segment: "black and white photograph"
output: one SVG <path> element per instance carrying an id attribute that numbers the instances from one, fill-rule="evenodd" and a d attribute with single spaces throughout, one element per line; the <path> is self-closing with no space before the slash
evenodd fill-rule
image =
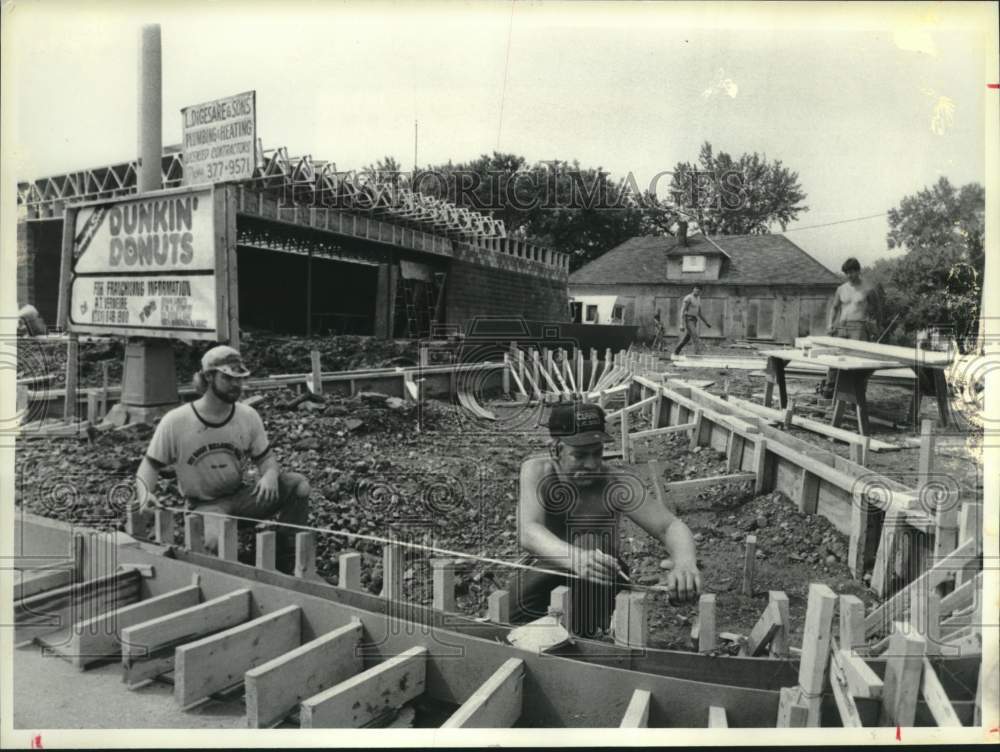
<path id="1" fill-rule="evenodd" d="M 1000 735 L 1000 7 L 998 2 L 594 2 L 563 0 L 247 2 L 4 0 L 0 116 L 0 742 L 4 748 L 605 746 L 998 744 Z"/>

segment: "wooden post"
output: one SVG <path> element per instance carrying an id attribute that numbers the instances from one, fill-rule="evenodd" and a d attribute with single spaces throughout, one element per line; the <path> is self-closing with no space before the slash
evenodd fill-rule
<path id="1" fill-rule="evenodd" d="M 63 417 L 64 423 L 77 422 L 77 394 L 79 371 L 79 346 L 78 335 L 74 332 L 69 332 L 67 336 L 67 352 L 64 400 L 64 413 Z"/>
<path id="2" fill-rule="evenodd" d="M 197 553 L 204 553 L 204 519 L 201 515 L 192 513 L 185 514 L 184 525 L 185 548 L 190 551 Z"/>
<path id="3" fill-rule="evenodd" d="M 801 702 L 799 697 L 800 693 L 798 687 L 785 687 L 780 689 L 779 711 L 776 726 L 780 728 L 792 728 L 806 727 L 808 723 L 808 707 Z"/>
<path id="4" fill-rule="evenodd" d="M 700 409 L 696 409 L 694 417 L 694 426 L 690 437 L 689 448 L 692 451 L 699 446 L 701 438 L 703 418 L 703 411 Z"/>
<path id="5" fill-rule="evenodd" d="M 785 657 L 789 656 L 790 632 L 790 625 L 789 602 L 787 594 L 782 591 L 769 591 L 769 605 L 777 610 L 781 618 L 782 626 L 772 640 L 769 649 L 769 654 L 773 657 Z"/>
<path id="6" fill-rule="evenodd" d="M 237 520 L 227 517 L 219 519 L 220 529 L 220 533 L 218 541 L 218 557 L 224 560 L 238 561 L 238 533 Z"/>
<path id="7" fill-rule="evenodd" d="M 734 431 L 730 433 L 727 449 L 727 471 L 731 473 L 741 471 L 743 454 L 745 443 L 745 439 Z"/>
<path id="8" fill-rule="evenodd" d="M 698 652 L 706 652 L 712 650 L 716 647 L 715 594 L 702 594 L 699 600 L 698 631 Z"/>
<path id="9" fill-rule="evenodd" d="M 807 708 L 807 725 L 811 727 L 819 726 L 821 703 L 825 672 L 829 655 L 833 616 L 837 597 L 828 586 L 817 583 L 810 584 L 799 669 L 799 687 L 802 692 L 802 699 Z"/>
<path id="10" fill-rule="evenodd" d="M 922 636 L 915 634 L 902 622 L 894 622 L 887 655 L 883 692 L 883 699 L 878 722 L 880 726 L 912 726 L 914 722 L 925 648 L 925 642 Z"/>
<path id="11" fill-rule="evenodd" d="M 100 421 L 98 394 L 92 390 L 87 391 L 87 407 L 86 420 L 90 425 L 94 425 Z"/>
<path id="12" fill-rule="evenodd" d="M 797 505 L 800 512 L 806 514 L 816 514 L 818 504 L 819 484 L 820 478 L 808 470 L 803 468 L 800 475 L 797 491 L 798 498 L 796 500 Z"/>
<path id="13" fill-rule="evenodd" d="M 756 546 L 756 535 L 747 535 L 745 543 L 745 551 L 741 590 L 744 595 L 752 596 L 752 582 L 754 573 Z"/>
<path id="14" fill-rule="evenodd" d="M 490 594 L 488 598 L 488 617 L 491 622 L 502 624 L 509 624 L 510 620 L 510 602 L 508 590 L 497 590 Z"/>
<path id="15" fill-rule="evenodd" d="M 511 392 L 511 366 L 509 356 L 506 352 L 504 355 L 504 367 L 502 370 L 502 391 L 505 396 L 510 396 Z"/>
<path id="16" fill-rule="evenodd" d="M 919 487 L 922 488 L 928 481 L 934 470 L 934 456 L 936 449 L 936 437 L 934 431 L 934 421 L 926 419 L 921 422 L 921 432 L 918 465 L 919 481 Z"/>
<path id="17" fill-rule="evenodd" d="M 576 357 L 576 385 L 579 392 L 584 394 L 587 390 L 584 381 L 584 361 L 583 350 L 577 345 L 575 349 Z"/>
<path id="18" fill-rule="evenodd" d="M 839 595 L 840 618 L 839 639 L 840 646 L 845 650 L 855 651 L 862 655 L 867 652 L 866 647 L 867 643 L 865 633 L 865 611 L 863 602 L 855 595 Z"/>
<path id="19" fill-rule="evenodd" d="M 959 530 L 959 507 L 958 488 L 946 487 L 942 493 L 936 494 L 934 553 L 934 558 L 942 558 L 952 552 L 958 546 Z"/>
<path id="20" fill-rule="evenodd" d="M 361 555 L 357 553 L 342 553 L 339 558 L 338 581 L 338 586 L 342 588 L 358 591 L 362 590 L 361 579 Z"/>
<path id="21" fill-rule="evenodd" d="M 256 567 L 262 569 L 272 571 L 276 570 L 276 533 L 273 531 L 265 531 L 257 534 L 256 539 L 255 562 Z"/>
<path id="22" fill-rule="evenodd" d="M 766 492 L 767 480 L 767 464 L 766 460 L 767 450 L 767 442 L 762 436 L 755 441 L 754 470 L 756 476 L 755 483 L 755 494 L 760 494 Z"/>
<path id="23" fill-rule="evenodd" d="M 852 575 L 857 579 L 861 579 L 864 573 L 865 565 L 865 556 L 869 534 L 869 516 L 870 504 L 865 489 L 861 488 L 852 494 L 850 514 L 850 526 L 847 564 Z"/>
<path id="24" fill-rule="evenodd" d="M 450 559 L 435 558 L 431 560 L 433 575 L 433 609 L 441 611 L 452 612 L 456 610 L 455 604 L 454 561 Z"/>
<path id="25" fill-rule="evenodd" d="M 174 536 L 174 514 L 172 511 L 163 509 L 156 509 L 154 513 L 154 532 L 156 542 L 168 546 L 173 544 Z"/>
<path id="26" fill-rule="evenodd" d="M 321 362 L 320 354 L 318 350 L 314 349 L 310 353 L 311 357 L 312 379 L 312 392 L 318 395 L 323 393 Z"/>
<path id="27" fill-rule="evenodd" d="M 101 399 L 100 406 L 100 416 L 102 419 L 107 415 L 109 394 L 109 374 L 110 362 L 106 360 L 101 362 L 102 379 L 102 383 L 100 395 Z"/>

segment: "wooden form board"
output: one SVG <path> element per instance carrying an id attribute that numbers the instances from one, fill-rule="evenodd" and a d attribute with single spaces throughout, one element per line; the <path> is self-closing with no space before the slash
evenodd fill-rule
<path id="1" fill-rule="evenodd" d="M 82 668 L 95 661 L 110 657 L 120 657 L 122 646 L 122 630 L 127 628 L 198 604 L 200 597 L 200 588 L 193 584 L 160 595 L 118 608 L 75 624 L 72 633 L 71 642 L 64 652 L 77 667 Z"/>
<path id="2" fill-rule="evenodd" d="M 516 658 L 510 658 L 488 678 L 478 690 L 443 724 L 440 728 L 510 728 L 519 718 L 522 711 L 523 682 L 525 669 L 523 660 Z"/>
<path id="3" fill-rule="evenodd" d="M 218 633 L 177 647 L 174 656 L 174 695 L 178 704 L 183 708 L 205 699 L 214 693 L 243 682 L 244 672 L 279 655 L 286 653 L 299 645 L 301 630 L 301 609 L 297 606 L 289 606 Z"/>
<path id="4" fill-rule="evenodd" d="M 302 701 L 361 672 L 364 663 L 359 649 L 363 635 L 361 620 L 353 619 L 349 623 L 246 671 L 245 678 L 247 718 L 249 728 L 267 728 L 276 724 Z"/>
<path id="5" fill-rule="evenodd" d="M 811 336 L 795 339 L 795 348 L 808 348 L 823 347 L 834 348 L 839 351 L 858 353 L 863 356 L 888 359 L 896 363 L 912 366 L 945 368 L 954 360 L 953 354 L 936 351 L 921 350 L 911 347 L 895 346 L 829 336 Z"/>
<path id="6" fill-rule="evenodd" d="M 620 728 L 644 728 L 648 727 L 650 705 L 651 701 L 651 694 L 648 690 L 636 689 L 633 693 L 620 724 Z"/>
<path id="7" fill-rule="evenodd" d="M 303 701 L 300 707 L 300 721 L 302 728 L 359 728 L 371 722 L 387 710 L 398 707 L 421 694 L 425 689 L 427 648 L 422 646 L 414 646 L 394 657 Z"/>
<path id="8" fill-rule="evenodd" d="M 194 606 L 126 628 L 122 632 L 122 659 L 125 682 L 132 684 L 174 669 L 174 649 L 178 646 L 204 636 L 236 625 L 250 618 L 251 594 L 249 589 L 243 588 Z"/>
<path id="9" fill-rule="evenodd" d="M 89 619 L 139 599 L 141 574 L 135 569 L 129 569 L 40 593 L 15 603 L 14 610 L 16 643 L 57 632 L 79 621 Z"/>

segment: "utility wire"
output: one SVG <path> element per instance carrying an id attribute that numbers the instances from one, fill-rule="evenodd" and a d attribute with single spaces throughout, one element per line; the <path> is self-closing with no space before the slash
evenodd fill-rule
<path id="1" fill-rule="evenodd" d="M 810 229 L 819 228 L 848 223 L 867 220 L 887 216 L 889 212 L 885 212 L 877 214 L 862 217 L 858 217 L 826 223 L 802 227 L 791 228 L 783 231 L 783 233 L 791 232 Z"/>
<path id="2" fill-rule="evenodd" d="M 514 9 L 514 0 L 511 0 L 511 9 L 509 21 L 507 42 L 505 59 L 504 74 L 499 112 L 498 131 L 496 146 L 496 151 L 500 150 L 500 144 L 505 96 L 507 83 L 512 32 L 512 28 Z"/>

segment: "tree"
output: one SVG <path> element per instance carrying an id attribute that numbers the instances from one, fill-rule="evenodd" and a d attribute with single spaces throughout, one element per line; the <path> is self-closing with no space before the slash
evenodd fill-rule
<path id="1" fill-rule="evenodd" d="M 712 145 L 706 141 L 701 148 L 697 165 L 689 162 L 676 164 L 670 188 L 672 203 L 679 209 L 694 217 L 702 231 L 710 235 L 768 234 L 776 222 L 783 229 L 809 207 L 800 203 L 806 198 L 798 179 L 798 174 L 783 166 L 781 160 L 769 161 L 755 152 L 735 159 L 725 152 L 714 153 Z"/>
<path id="2" fill-rule="evenodd" d="M 885 279 L 889 304 L 898 312 L 905 331 L 912 332 L 936 325 L 951 326 L 961 346 L 968 337 L 975 335 L 978 322 L 984 267 L 985 196 L 982 185 L 971 183 L 957 189 L 942 176 L 935 185 L 903 198 L 898 207 L 889 211 L 888 248 L 905 248 L 905 255 L 876 264 L 877 273 Z"/>

